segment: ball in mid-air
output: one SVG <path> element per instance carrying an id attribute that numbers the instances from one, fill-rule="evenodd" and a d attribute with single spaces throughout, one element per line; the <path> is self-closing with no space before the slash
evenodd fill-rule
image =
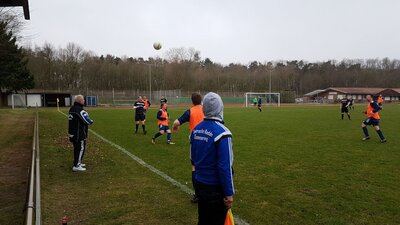
<path id="1" fill-rule="evenodd" d="M 161 43 L 157 42 L 153 43 L 153 45 L 154 49 L 159 50 L 160 50 L 162 46 Z"/>

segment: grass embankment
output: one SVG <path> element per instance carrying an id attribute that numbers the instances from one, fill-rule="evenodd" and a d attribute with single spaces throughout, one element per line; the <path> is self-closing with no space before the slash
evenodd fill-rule
<path id="1" fill-rule="evenodd" d="M 29 179 L 29 168 L 31 164 L 32 142 L 34 117 L 33 116 L 33 111 L 29 110 L 15 110 L 1 109 L 0 112 L 0 224 L 15 225 L 23 224 L 24 218 L 24 210 Z"/>

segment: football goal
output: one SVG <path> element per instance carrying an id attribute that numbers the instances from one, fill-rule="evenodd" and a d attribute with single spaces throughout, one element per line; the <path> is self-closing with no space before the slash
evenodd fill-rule
<path id="1" fill-rule="evenodd" d="M 26 109 L 27 107 L 26 103 L 25 94 L 12 94 L 8 96 L 9 100 L 8 98 L 9 106 L 13 107 L 11 108 L 13 109 Z"/>
<path id="2" fill-rule="evenodd" d="M 280 107 L 280 101 L 281 101 L 280 97 L 280 93 L 259 92 L 258 92 L 249 92 L 245 93 L 245 107 L 253 106 L 257 106 L 258 102 L 258 98 L 261 98 L 261 104 L 263 105 L 267 105 L 276 106 Z"/>

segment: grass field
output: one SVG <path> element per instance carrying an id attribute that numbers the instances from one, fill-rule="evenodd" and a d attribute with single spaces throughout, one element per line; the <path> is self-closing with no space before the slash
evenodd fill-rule
<path id="1" fill-rule="evenodd" d="M 356 110 L 352 111 L 352 121 L 340 120 L 339 106 L 289 106 L 278 108 L 265 108 L 261 114 L 255 108 L 227 108 L 224 113 L 226 126 L 233 132 L 235 183 L 236 193 L 233 212 L 251 224 L 400 224 L 400 196 L 399 105 L 386 105 L 381 114 L 381 128 L 389 142 L 381 144 L 376 133 L 370 128 L 371 140 L 363 143 L 361 127 L 364 106 L 356 106 Z M 119 150 L 90 134 L 85 159 L 88 171 L 84 173 L 71 173 L 72 149 L 66 138 L 67 121 L 64 115 L 52 110 L 43 110 L 40 114 L 40 123 L 43 212 L 44 224 L 57 224 L 60 220 L 64 209 L 68 210 L 72 224 L 196 224 L 197 207 L 189 202 L 189 196 L 147 169 L 139 165 Z M 150 143 L 151 137 L 157 130 L 155 118 L 156 110 L 152 109 L 147 114 L 148 135 L 134 134 L 134 112 L 128 109 L 87 109 L 95 123 L 91 128 L 102 136 L 124 148 L 181 183 L 191 187 L 188 133 L 187 124 L 172 138 L 176 145 L 166 145 L 166 135 L 159 138 L 156 146 Z M 170 115 L 174 120 L 183 113 L 184 109 L 169 108 Z"/>

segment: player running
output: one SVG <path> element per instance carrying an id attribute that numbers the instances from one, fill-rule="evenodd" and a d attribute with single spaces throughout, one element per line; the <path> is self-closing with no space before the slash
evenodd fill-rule
<path id="1" fill-rule="evenodd" d="M 189 126 L 190 134 L 194 128 L 201 122 L 204 120 L 203 106 L 201 104 L 202 99 L 201 95 L 197 93 L 193 93 L 191 97 L 192 102 L 193 106 L 189 109 L 179 118 L 174 121 L 173 126 L 173 131 L 177 132 L 182 124 L 186 122 L 189 122 Z M 192 181 L 193 187 L 195 191 L 196 192 L 195 181 L 194 177 L 195 167 L 193 163 L 193 161 L 191 161 L 192 165 Z M 198 202 L 198 198 L 196 194 L 196 193 L 192 196 L 191 203 L 196 203 Z"/>
<path id="2" fill-rule="evenodd" d="M 135 108 L 135 122 L 136 124 L 135 135 L 138 131 L 138 127 L 140 122 L 142 124 L 143 134 L 147 134 L 147 132 L 145 128 L 145 104 L 141 96 L 139 96 L 135 102 L 133 108 L 134 110 Z"/>
<path id="3" fill-rule="evenodd" d="M 367 118 L 363 121 L 362 126 L 363 131 L 365 136 L 362 140 L 365 141 L 370 139 L 368 132 L 367 126 L 370 125 L 374 126 L 375 129 L 379 136 L 381 140 L 381 144 L 386 142 L 386 140 L 381 131 L 379 125 L 380 117 L 378 112 L 381 109 L 377 103 L 372 99 L 371 95 L 367 95 L 367 98 L 366 96 L 368 102 L 367 109 L 364 113 L 366 114 Z"/>
<path id="4" fill-rule="evenodd" d="M 345 95 L 341 101 L 340 100 L 341 116 L 342 121 L 344 118 L 344 113 L 347 113 L 348 119 L 351 120 L 351 119 L 350 115 L 349 110 L 350 101 Z"/>
<path id="5" fill-rule="evenodd" d="M 261 107 L 262 103 L 262 100 L 260 96 L 258 96 L 257 101 L 258 105 L 256 106 L 258 106 L 258 110 L 261 112 L 262 111 Z"/>
<path id="6" fill-rule="evenodd" d="M 159 129 L 159 133 L 158 131 L 152 138 L 152 143 L 155 144 L 156 142 L 155 140 L 166 132 L 167 132 L 167 143 L 170 144 L 175 144 L 175 143 L 171 141 L 171 131 L 168 125 L 169 119 L 169 115 L 167 111 L 167 104 L 161 104 L 159 112 L 157 113 L 157 117 Z"/>

